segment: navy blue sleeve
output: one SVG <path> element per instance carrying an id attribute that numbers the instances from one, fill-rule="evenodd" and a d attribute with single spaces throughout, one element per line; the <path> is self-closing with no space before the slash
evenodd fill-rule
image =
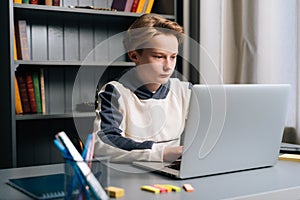
<path id="1" fill-rule="evenodd" d="M 122 131 L 119 127 L 123 119 L 122 115 L 119 111 L 119 107 L 118 100 L 120 96 L 119 92 L 115 89 L 113 85 L 108 84 L 103 92 L 101 92 L 98 96 L 101 108 L 100 115 L 101 120 L 100 124 L 101 130 L 97 133 L 102 141 L 108 144 L 127 151 L 138 149 L 151 149 L 154 142 L 152 141 L 137 142 L 129 138 L 124 137 L 121 135 Z"/>

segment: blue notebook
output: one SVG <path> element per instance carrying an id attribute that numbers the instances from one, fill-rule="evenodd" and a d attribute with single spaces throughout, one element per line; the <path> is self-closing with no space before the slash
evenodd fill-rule
<path id="1" fill-rule="evenodd" d="M 53 174 L 51 175 L 47 175 L 30 177 L 22 178 L 8 179 L 10 180 L 6 183 L 17 189 L 23 192 L 31 197 L 35 199 L 42 199 L 40 200 L 50 199 L 63 198 L 64 196 L 64 174 Z"/>

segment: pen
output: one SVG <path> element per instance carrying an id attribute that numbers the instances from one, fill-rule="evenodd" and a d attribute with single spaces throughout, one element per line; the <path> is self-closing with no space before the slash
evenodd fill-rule
<path id="1" fill-rule="evenodd" d="M 164 143 L 174 141 L 179 140 L 179 138 L 175 138 L 175 139 L 166 140 L 162 141 L 158 141 L 154 143 Z"/>
<path id="2" fill-rule="evenodd" d="M 83 152 L 82 153 L 82 157 L 85 158 L 86 161 L 87 156 L 90 143 L 90 142 L 92 138 L 91 134 L 89 134 L 86 140 Z"/>
<path id="3" fill-rule="evenodd" d="M 95 135 L 93 134 L 88 135 L 92 138 L 91 139 L 89 142 L 88 154 L 86 156 L 86 160 L 88 161 L 88 165 L 91 169 L 92 165 L 92 162 L 94 154 L 94 149 Z"/>
<path id="4" fill-rule="evenodd" d="M 55 145 L 61 153 L 62 154 L 64 158 L 70 159 L 71 158 L 69 154 L 68 156 L 68 153 L 65 147 L 56 139 L 54 139 L 54 143 Z"/>

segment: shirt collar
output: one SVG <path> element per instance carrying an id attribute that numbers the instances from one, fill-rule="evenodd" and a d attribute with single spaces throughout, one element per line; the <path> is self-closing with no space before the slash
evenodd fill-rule
<path id="1" fill-rule="evenodd" d="M 131 68 L 133 69 L 128 70 L 124 73 L 122 75 L 119 79 L 118 81 L 125 87 L 129 89 L 133 92 L 134 92 L 137 97 L 144 100 L 153 98 L 154 99 L 165 99 L 170 89 L 170 79 L 166 84 L 162 84 L 159 88 L 155 93 L 153 93 L 147 89 L 145 85 L 143 83 L 138 77 L 136 72 L 136 68 Z"/>

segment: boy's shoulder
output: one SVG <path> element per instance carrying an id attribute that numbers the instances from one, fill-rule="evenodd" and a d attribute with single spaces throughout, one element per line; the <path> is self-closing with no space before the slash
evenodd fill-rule
<path id="1" fill-rule="evenodd" d="M 171 87 L 179 88 L 178 87 L 186 89 L 190 89 L 192 88 L 192 84 L 191 83 L 187 81 L 183 81 L 177 78 L 170 78 L 170 81 Z"/>
<path id="2" fill-rule="evenodd" d="M 124 85 L 117 81 L 113 80 L 114 81 L 110 81 L 105 84 L 102 86 L 102 90 L 106 90 L 104 89 L 108 87 L 114 87 L 112 88 L 119 89 L 120 87 L 124 87 Z"/>

